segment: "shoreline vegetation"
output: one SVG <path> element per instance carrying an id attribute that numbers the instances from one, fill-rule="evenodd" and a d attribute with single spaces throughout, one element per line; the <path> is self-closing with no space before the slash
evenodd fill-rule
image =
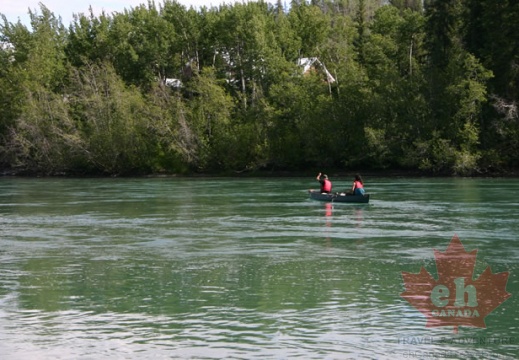
<path id="1" fill-rule="evenodd" d="M 317 170 L 300 170 L 296 171 L 280 170 L 264 170 L 246 171 L 236 172 L 232 171 L 203 173 L 198 172 L 177 174 L 173 173 L 133 174 L 118 175 L 114 174 L 109 175 L 103 174 L 42 174 L 26 172 L 22 173 L 18 173 L 10 171 L 0 171 L 0 178 L 68 178 L 72 179 L 91 178 L 129 178 L 203 178 L 234 178 L 238 179 L 255 178 L 273 178 L 277 177 L 281 178 L 286 177 L 302 178 L 307 177 L 312 180 L 315 178 L 315 174 Z M 441 174 L 414 170 L 398 170 L 393 169 L 379 170 L 351 170 L 331 169 L 326 172 L 331 179 L 350 180 L 356 173 L 360 173 L 363 178 L 371 179 L 378 178 L 454 178 L 519 178 L 519 171 L 500 172 L 488 173 L 475 173 L 468 175 Z"/>
<path id="2" fill-rule="evenodd" d="M 519 176 L 519 74 L 517 62 L 519 6 L 512 2 L 497 3 L 493 0 L 455 0 L 451 1 L 307 0 L 273 4 L 260 1 L 190 9 L 174 1 L 166 0 L 157 5 L 153 2 L 113 14 L 78 14 L 68 27 L 41 2 L 39 11 L 30 11 L 30 26 L 10 22 L 0 13 L 0 176 L 130 177 L 141 176 L 287 176 L 325 171 L 331 176 L 357 170 L 363 174 L 403 174 L 407 176 Z"/>

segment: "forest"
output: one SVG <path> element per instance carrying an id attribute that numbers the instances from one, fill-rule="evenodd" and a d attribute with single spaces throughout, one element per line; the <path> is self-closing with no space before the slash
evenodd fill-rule
<path id="1" fill-rule="evenodd" d="M 302 171 L 336 169 L 344 171 L 413 171 L 430 175 L 466 176 L 511 174 L 519 170 L 519 36 L 516 21 L 519 17 L 519 2 L 510 0 L 294 0 L 289 3 L 250 2 L 189 9 L 175 1 L 165 0 L 161 3 L 151 2 L 119 13 L 77 14 L 67 26 L 41 2 L 39 10 L 29 10 L 30 26 L 0 18 L 0 173 L 24 175 L 125 176 L 160 174 L 247 174 L 265 171 Z"/>

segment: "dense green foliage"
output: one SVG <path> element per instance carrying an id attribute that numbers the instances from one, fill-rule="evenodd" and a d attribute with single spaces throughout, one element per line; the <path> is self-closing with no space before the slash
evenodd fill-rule
<path id="1" fill-rule="evenodd" d="M 0 26 L 0 168 L 10 172 L 49 174 L 132 174 L 243 171 L 262 169 L 292 170 L 325 169 L 410 169 L 433 173 L 465 175 L 516 170 L 519 166 L 519 117 L 516 104 L 519 99 L 519 38 L 515 23 L 519 10 L 515 1 L 467 0 L 437 0 L 421 1 L 331 0 L 293 1 L 288 9 L 262 2 L 240 3 L 196 10 L 168 0 L 156 6 L 153 2 L 112 15 L 77 15 L 68 28 L 42 4 L 39 13 L 31 13 L 31 28 L 4 20 Z M 304 74 L 298 60 L 304 58 L 318 58 L 311 71 Z M 181 86 L 169 86 L 168 78 L 181 80 Z"/>

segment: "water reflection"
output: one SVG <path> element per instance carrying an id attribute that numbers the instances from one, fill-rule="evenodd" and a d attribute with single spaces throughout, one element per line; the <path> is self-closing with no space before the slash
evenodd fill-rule
<path id="1" fill-rule="evenodd" d="M 331 226 L 331 217 L 333 214 L 333 204 L 331 203 L 325 203 L 325 215 L 327 219 L 326 225 L 329 226 Z"/>
<path id="2" fill-rule="evenodd" d="M 364 207 L 362 206 L 355 206 L 354 209 L 354 217 L 356 225 L 357 228 L 361 228 L 363 224 L 364 216 L 363 218 Z"/>
<path id="3" fill-rule="evenodd" d="M 332 223 L 334 218 L 334 212 L 336 212 L 338 216 L 337 217 L 342 219 L 340 222 L 348 221 L 348 224 L 353 224 L 357 228 L 363 227 L 364 217 L 364 210 L 365 206 L 361 205 L 357 206 L 355 205 L 345 204 L 347 205 L 342 204 L 335 208 L 333 202 L 328 202 L 324 204 L 324 211 L 325 223 L 327 227 L 332 227 Z"/>

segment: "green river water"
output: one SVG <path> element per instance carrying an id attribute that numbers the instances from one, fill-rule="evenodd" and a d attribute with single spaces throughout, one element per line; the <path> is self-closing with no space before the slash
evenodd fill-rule
<path id="1" fill-rule="evenodd" d="M 370 204 L 324 203 L 308 199 L 307 189 L 317 187 L 314 178 L 226 179 L 222 178 L 70 179 L 0 178 L 0 359 L 424 359 L 515 359 L 519 357 L 519 179 L 449 179 L 366 178 L 366 187 L 371 196 Z M 401 272 L 418 273 L 422 266 L 434 277 L 438 277 L 434 249 L 444 252 L 456 234 L 468 253 L 477 249 L 474 280 L 490 265 L 492 273 L 509 272 L 506 291 L 512 295 L 485 317 L 486 328 L 460 326 L 456 333 L 453 326 L 426 327 L 427 318 L 400 295 L 406 290 Z M 349 187 L 351 179 L 334 179 L 334 190 Z M 490 287 L 485 287 L 485 297 L 497 296 Z"/>

